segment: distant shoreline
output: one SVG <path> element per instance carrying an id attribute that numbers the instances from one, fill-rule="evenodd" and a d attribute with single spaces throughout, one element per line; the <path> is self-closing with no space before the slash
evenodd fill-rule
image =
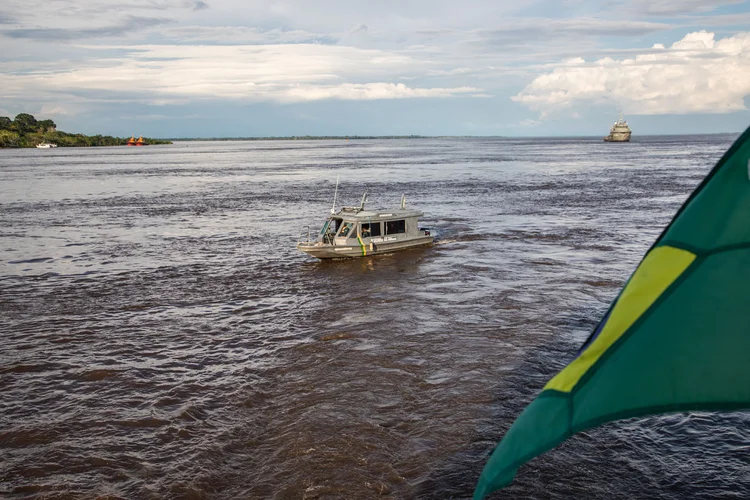
<path id="1" fill-rule="evenodd" d="M 450 138 L 450 136 L 431 136 L 409 135 L 403 136 L 280 136 L 258 137 L 222 137 L 200 138 L 166 138 L 163 140 L 176 141 L 251 141 L 274 140 L 360 140 L 383 139 L 422 139 L 445 138 Z"/>
<path id="2" fill-rule="evenodd" d="M 258 137 L 229 137 L 163 138 L 164 141 L 181 142 L 240 141 L 283 141 L 306 140 L 381 140 L 404 139 L 502 139 L 511 140 L 534 139 L 576 140 L 587 139 L 602 140 L 604 135 L 566 136 L 523 136 L 475 135 L 444 135 L 428 136 L 420 135 L 348 136 L 280 136 Z M 740 135 L 742 131 L 735 132 L 696 133 L 686 134 L 640 134 L 634 137 L 636 143 L 638 139 L 645 138 L 670 137 L 703 136 L 734 135 Z"/>
<path id="3" fill-rule="evenodd" d="M 34 148 L 46 145 L 45 149 L 49 147 L 95 147 L 135 145 L 130 143 L 135 141 L 134 136 L 130 139 L 110 136 L 96 135 L 88 135 L 77 133 L 68 133 L 58 130 L 56 125 L 51 119 L 37 120 L 33 115 L 26 113 L 20 113 L 12 120 L 8 117 L 0 116 L 0 148 Z M 140 146 L 164 144 L 170 144 L 172 141 L 148 138 L 140 138 Z"/>

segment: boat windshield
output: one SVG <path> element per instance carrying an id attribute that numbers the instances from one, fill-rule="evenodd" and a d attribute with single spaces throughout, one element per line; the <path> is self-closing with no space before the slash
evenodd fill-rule
<path id="1" fill-rule="evenodd" d="M 331 233 L 333 232 L 333 228 L 335 225 L 332 220 L 328 219 L 324 224 L 320 232 L 321 237 L 327 233 Z"/>
<path id="2" fill-rule="evenodd" d="M 320 236 L 324 242 L 331 244 L 332 240 L 340 228 L 341 226 L 342 219 L 336 218 L 329 218 L 324 224 L 320 232 Z"/>
<path id="3" fill-rule="evenodd" d="M 338 235 L 340 237 L 347 237 L 349 234 L 354 224 L 351 222 L 345 222 L 342 226 L 340 231 Z"/>

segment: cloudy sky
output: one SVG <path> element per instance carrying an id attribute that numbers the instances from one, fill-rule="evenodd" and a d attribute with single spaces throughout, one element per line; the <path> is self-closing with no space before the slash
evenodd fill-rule
<path id="1" fill-rule="evenodd" d="M 603 135 L 622 110 L 636 134 L 738 132 L 750 126 L 750 0 L 540 0 L 536 1 L 356 0 L 243 0 L 1 0 L 0 13 L 0 115 L 13 117 L 20 111 L 55 120 L 64 131 L 162 137 L 220 137 L 294 135 L 501 135 L 506 136 Z"/>

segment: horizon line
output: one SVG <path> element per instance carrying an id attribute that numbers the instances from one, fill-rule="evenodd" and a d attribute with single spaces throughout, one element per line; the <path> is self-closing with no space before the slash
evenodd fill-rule
<path id="1" fill-rule="evenodd" d="M 600 139 L 604 136 L 596 135 L 520 135 L 516 136 L 510 135 L 422 135 L 415 134 L 401 135 L 389 135 L 299 135 L 277 136 L 227 136 L 205 137 L 153 137 L 153 139 L 176 141 L 212 141 L 273 140 L 352 140 L 399 139 L 446 139 L 450 138 L 457 139 L 486 138 L 519 139 L 528 139 L 532 138 L 545 139 Z M 742 131 L 725 132 L 691 133 L 640 134 L 636 137 L 694 136 L 724 135 L 741 134 Z"/>

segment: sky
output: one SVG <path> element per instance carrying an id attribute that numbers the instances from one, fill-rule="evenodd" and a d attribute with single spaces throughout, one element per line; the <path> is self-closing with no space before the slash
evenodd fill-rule
<path id="1" fill-rule="evenodd" d="M 247 137 L 314 135 L 604 136 L 621 111 L 636 135 L 741 132 L 750 125 L 750 0 L 539 0 L 535 1 L 357 0 L 243 0 L 1 0 L 0 13 L 0 117 L 29 112 L 39 119 L 52 118 L 62 131 L 121 136 L 177 137 Z"/>

